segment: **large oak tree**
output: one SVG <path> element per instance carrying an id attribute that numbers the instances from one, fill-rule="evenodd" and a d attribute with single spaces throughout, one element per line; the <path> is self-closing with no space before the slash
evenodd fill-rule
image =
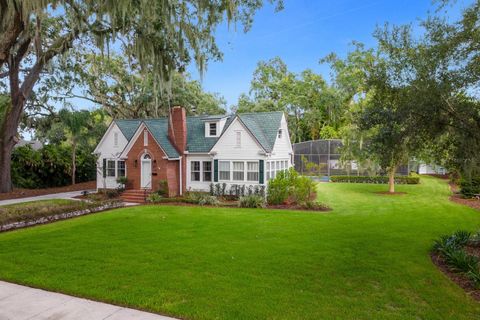
<path id="1" fill-rule="evenodd" d="M 4 79 L 2 87 L 10 96 L 10 104 L 0 116 L 0 192 L 8 192 L 12 188 L 10 171 L 12 150 L 17 141 L 17 131 L 22 114 L 36 84 L 55 58 L 79 46 L 93 45 L 103 52 L 108 53 L 110 47 L 120 43 L 124 46 L 124 53 L 139 64 L 144 72 L 149 71 L 158 87 L 167 81 L 172 71 L 177 70 L 183 71 L 192 60 L 202 72 L 209 58 L 221 58 L 221 53 L 216 45 L 214 35 L 215 27 L 226 19 L 231 23 L 240 22 L 247 30 L 252 22 L 255 11 L 262 6 L 263 0 L 221 0 L 217 1 L 201 0 L 123 0 L 108 1 L 80 0 L 0 0 L 0 77 Z"/>

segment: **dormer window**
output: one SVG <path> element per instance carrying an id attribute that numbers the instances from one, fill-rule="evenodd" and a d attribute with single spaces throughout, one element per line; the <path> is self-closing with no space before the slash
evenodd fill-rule
<path id="1" fill-rule="evenodd" d="M 279 128 L 277 137 L 280 139 L 282 138 L 283 131 L 284 130 L 280 129 Z"/>
<path id="2" fill-rule="evenodd" d="M 214 123 L 209 123 L 209 135 L 212 136 L 217 136 L 217 124 L 216 122 Z"/>

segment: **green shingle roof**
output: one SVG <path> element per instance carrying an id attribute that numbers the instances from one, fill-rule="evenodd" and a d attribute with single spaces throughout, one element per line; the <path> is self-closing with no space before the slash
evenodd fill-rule
<path id="1" fill-rule="evenodd" d="M 179 154 L 175 148 L 171 143 L 168 137 L 168 118 L 161 118 L 159 119 L 151 119 L 142 121 L 146 124 L 148 129 L 152 134 L 157 142 L 158 142 L 169 158 L 175 158 L 179 157 Z"/>
<path id="2" fill-rule="evenodd" d="M 127 140 L 130 141 L 142 121 L 143 120 L 115 120 L 115 122 L 120 129 Z"/>
<path id="3" fill-rule="evenodd" d="M 237 114 L 242 122 L 255 137 L 267 153 L 272 151 L 283 114 L 282 112 L 265 112 L 263 113 L 251 113 Z M 165 151 L 170 158 L 175 158 L 179 156 L 177 151 L 168 138 L 168 118 L 157 118 L 159 119 L 117 120 L 115 122 L 129 142 L 142 122 L 146 125 L 154 137 Z M 192 153 L 206 153 L 210 151 L 219 138 L 215 137 L 205 137 L 205 119 L 218 119 L 225 116 L 191 116 L 187 117 L 187 150 Z M 235 116 L 230 116 L 227 120 L 222 133 L 222 135 L 235 118 Z"/>
<path id="4" fill-rule="evenodd" d="M 262 113 L 246 113 L 238 115 L 240 119 L 251 132 L 257 139 L 258 141 L 267 152 L 272 152 L 274 145 L 281 122 L 283 112 L 264 112 Z"/>

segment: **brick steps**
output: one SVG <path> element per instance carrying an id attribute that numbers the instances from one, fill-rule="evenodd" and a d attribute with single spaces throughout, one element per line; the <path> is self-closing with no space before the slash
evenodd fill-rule
<path id="1" fill-rule="evenodd" d="M 140 203 L 144 203 L 146 202 L 146 198 L 151 192 L 152 191 L 138 190 L 125 190 L 120 196 L 121 199 L 125 202 Z"/>

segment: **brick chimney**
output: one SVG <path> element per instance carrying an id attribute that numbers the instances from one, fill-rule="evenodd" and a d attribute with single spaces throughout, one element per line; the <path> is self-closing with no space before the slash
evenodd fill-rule
<path id="1" fill-rule="evenodd" d="M 180 154 L 182 155 L 186 149 L 187 141 L 187 133 L 186 114 L 186 109 L 180 106 L 176 106 L 171 109 L 169 117 L 168 130 L 168 136 L 171 142 Z"/>

